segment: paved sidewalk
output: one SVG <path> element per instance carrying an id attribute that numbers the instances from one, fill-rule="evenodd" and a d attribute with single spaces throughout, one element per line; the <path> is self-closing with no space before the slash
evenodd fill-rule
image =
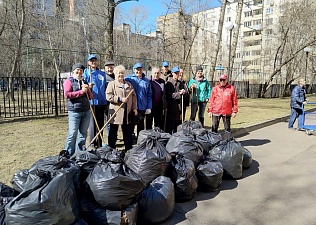
<path id="1" fill-rule="evenodd" d="M 198 225 L 202 224 L 209 225 L 262 225 L 266 224 L 279 225 L 312 225 L 316 223 L 316 136 L 313 135 L 309 136 L 305 132 L 288 130 L 286 122 L 280 122 L 275 124 L 253 131 L 237 139 L 243 146 L 250 150 L 253 156 L 253 162 L 251 168 L 243 171 L 243 177 L 238 180 L 223 180 L 218 192 L 204 193 L 197 193 L 194 199 L 189 202 L 176 204 L 176 208 L 173 216 L 162 225 L 171 225 L 175 224 L 184 225 Z"/>

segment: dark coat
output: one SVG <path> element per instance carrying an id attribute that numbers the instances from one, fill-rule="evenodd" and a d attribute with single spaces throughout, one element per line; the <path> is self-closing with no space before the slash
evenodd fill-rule
<path id="1" fill-rule="evenodd" d="M 181 120 L 181 113 L 182 109 L 181 100 L 182 100 L 180 92 L 181 89 L 185 89 L 184 84 L 181 82 L 172 78 L 166 83 L 165 88 L 165 92 L 167 104 L 167 120 Z M 187 97 L 188 93 L 186 92 L 183 97 Z"/>
<path id="2" fill-rule="evenodd" d="M 296 85 L 292 91 L 290 107 L 295 108 L 302 109 L 303 102 L 306 101 L 305 93 L 306 93 L 305 89 L 303 88 L 299 85 Z"/>

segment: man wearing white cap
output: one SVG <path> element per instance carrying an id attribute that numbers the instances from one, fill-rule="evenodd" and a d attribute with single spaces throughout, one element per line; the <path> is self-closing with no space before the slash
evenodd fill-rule
<path id="1" fill-rule="evenodd" d="M 224 129 L 229 132 L 231 131 L 231 117 L 235 118 L 238 111 L 238 103 L 237 94 L 234 86 L 230 85 L 227 80 L 227 75 L 223 74 L 219 77 L 220 81 L 219 84 L 215 86 L 212 90 L 211 95 L 209 99 L 209 103 L 208 112 L 209 116 L 212 117 L 212 132 L 218 132 L 219 123 L 221 118 L 223 119 Z"/>

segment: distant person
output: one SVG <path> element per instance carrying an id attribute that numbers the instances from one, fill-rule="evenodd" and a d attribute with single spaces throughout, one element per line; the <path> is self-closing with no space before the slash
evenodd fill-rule
<path id="1" fill-rule="evenodd" d="M 155 127 L 158 127 L 164 130 L 163 110 L 164 104 L 164 90 L 165 82 L 161 77 L 161 73 L 159 68 L 155 67 L 153 67 L 151 72 L 152 74 L 152 79 L 150 80 L 151 84 L 152 92 L 152 109 L 150 114 L 146 115 L 146 129 L 151 129 L 153 125 L 153 121 Z"/>
<path id="2" fill-rule="evenodd" d="M 139 117 L 142 118 L 151 113 L 152 105 L 152 90 L 150 82 L 143 72 L 143 65 L 140 63 L 136 63 L 133 67 L 133 73 L 124 79 L 132 84 L 137 96 L 137 105 Z M 145 127 L 144 120 L 144 119 L 137 124 L 137 136 L 142 129 L 143 131 Z M 145 128 L 147 129 L 152 129 L 150 128 Z"/>
<path id="3" fill-rule="evenodd" d="M 178 80 L 180 69 L 178 66 L 174 66 L 172 70 L 172 74 L 173 78 L 169 79 L 165 86 L 165 92 L 167 104 L 166 128 L 165 131 L 168 133 L 172 134 L 176 132 L 177 132 L 177 128 L 181 123 L 182 101 L 181 103 L 182 96 L 184 97 L 189 93 L 186 93 L 185 88 L 183 83 Z"/>
<path id="4" fill-rule="evenodd" d="M 185 98 L 184 96 L 184 105 L 182 115 L 183 113 L 183 118 L 185 121 L 186 109 L 190 104 L 190 93 L 187 82 L 188 81 L 184 80 L 184 70 L 180 68 L 180 70 L 178 80 L 183 83 L 184 87 L 185 90 L 187 94 Z"/>
<path id="5" fill-rule="evenodd" d="M 108 139 L 108 145 L 112 148 L 116 149 L 117 134 L 119 125 L 121 125 L 123 136 L 124 145 L 126 151 L 131 149 L 133 140 L 132 139 L 133 127 L 131 123 L 130 124 L 129 114 L 132 110 L 135 116 L 137 116 L 137 98 L 132 85 L 130 82 L 124 80 L 125 74 L 125 67 L 121 65 L 114 67 L 115 81 L 110 81 L 106 90 L 106 99 L 110 102 L 109 107 L 109 119 L 117 111 L 116 115 L 111 119 L 109 132 Z M 119 108 L 122 103 L 125 103 L 123 107 Z M 127 97 L 132 90 L 134 92 Z"/>
<path id="6" fill-rule="evenodd" d="M 293 127 L 294 124 L 297 118 L 298 118 L 298 130 L 303 130 L 302 127 L 304 123 L 303 110 L 303 104 L 306 104 L 307 100 L 305 95 L 306 93 L 305 86 L 306 82 L 304 79 L 300 79 L 297 86 L 296 85 L 292 91 L 290 106 L 291 108 L 290 120 L 289 118 L 288 128 L 291 129 L 295 130 Z"/>
<path id="7" fill-rule="evenodd" d="M 203 72 L 203 68 L 199 65 L 196 69 L 196 73 L 192 79 L 190 79 L 189 84 L 188 86 L 192 93 L 191 111 L 190 120 L 194 121 L 196 117 L 197 111 L 198 111 L 199 120 L 204 128 L 204 117 L 206 106 L 210 96 L 212 90 L 208 80 L 204 77 Z"/>
<path id="8" fill-rule="evenodd" d="M 167 82 L 169 78 L 172 78 L 172 73 L 170 69 L 169 68 L 169 62 L 165 61 L 162 63 L 162 71 L 163 79 Z"/>
<path id="9" fill-rule="evenodd" d="M 81 63 L 77 63 L 72 66 L 72 75 L 66 79 L 63 85 L 65 98 L 67 99 L 68 119 L 68 134 L 66 139 L 65 150 L 67 150 L 70 155 L 73 155 L 75 151 L 84 151 L 83 147 L 86 143 L 87 133 L 91 116 L 90 104 L 89 99 L 92 99 L 93 95 L 90 89 L 92 86 L 89 87 L 89 85 L 83 78 L 83 72 L 85 68 Z"/>
<path id="10" fill-rule="evenodd" d="M 95 118 L 91 117 L 90 122 L 89 128 L 90 142 L 99 131 L 98 128 L 101 129 L 104 125 L 105 116 L 105 112 L 107 108 L 107 102 L 105 94 L 106 86 L 106 73 L 98 69 L 98 60 L 96 54 L 92 54 L 88 56 L 88 65 L 89 67 L 85 69 L 84 74 L 84 78 L 89 84 L 92 83 L 93 85 L 92 91 L 93 93 L 93 98 L 90 102 L 93 107 Z M 101 135 L 103 135 L 103 131 L 93 143 L 95 148 L 102 147 L 102 140 Z"/>
<path id="11" fill-rule="evenodd" d="M 222 118 L 225 130 L 229 132 L 231 131 L 231 117 L 235 118 L 238 111 L 238 103 L 237 94 L 234 86 L 230 85 L 227 80 L 227 75 L 223 74 L 219 78 L 221 82 L 212 89 L 211 96 L 209 100 L 209 104 L 208 111 L 209 117 L 212 117 L 212 132 L 218 132 L 219 123 L 221 118 Z"/>
<path id="12" fill-rule="evenodd" d="M 108 84 L 109 82 L 114 80 L 115 78 L 114 71 L 115 63 L 112 61 L 106 61 L 104 65 L 104 69 L 106 76 L 106 80 Z"/>

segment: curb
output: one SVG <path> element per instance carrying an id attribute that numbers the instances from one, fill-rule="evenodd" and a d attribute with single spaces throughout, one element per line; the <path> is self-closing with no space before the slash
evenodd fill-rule
<path id="1" fill-rule="evenodd" d="M 237 138 L 240 137 L 244 136 L 253 131 L 256 130 L 272 125 L 280 122 L 284 122 L 288 120 L 290 116 L 283 116 L 285 117 L 281 117 L 270 120 L 260 123 L 252 125 L 248 127 L 243 128 L 239 128 L 235 130 L 232 130 L 232 136 Z"/>

